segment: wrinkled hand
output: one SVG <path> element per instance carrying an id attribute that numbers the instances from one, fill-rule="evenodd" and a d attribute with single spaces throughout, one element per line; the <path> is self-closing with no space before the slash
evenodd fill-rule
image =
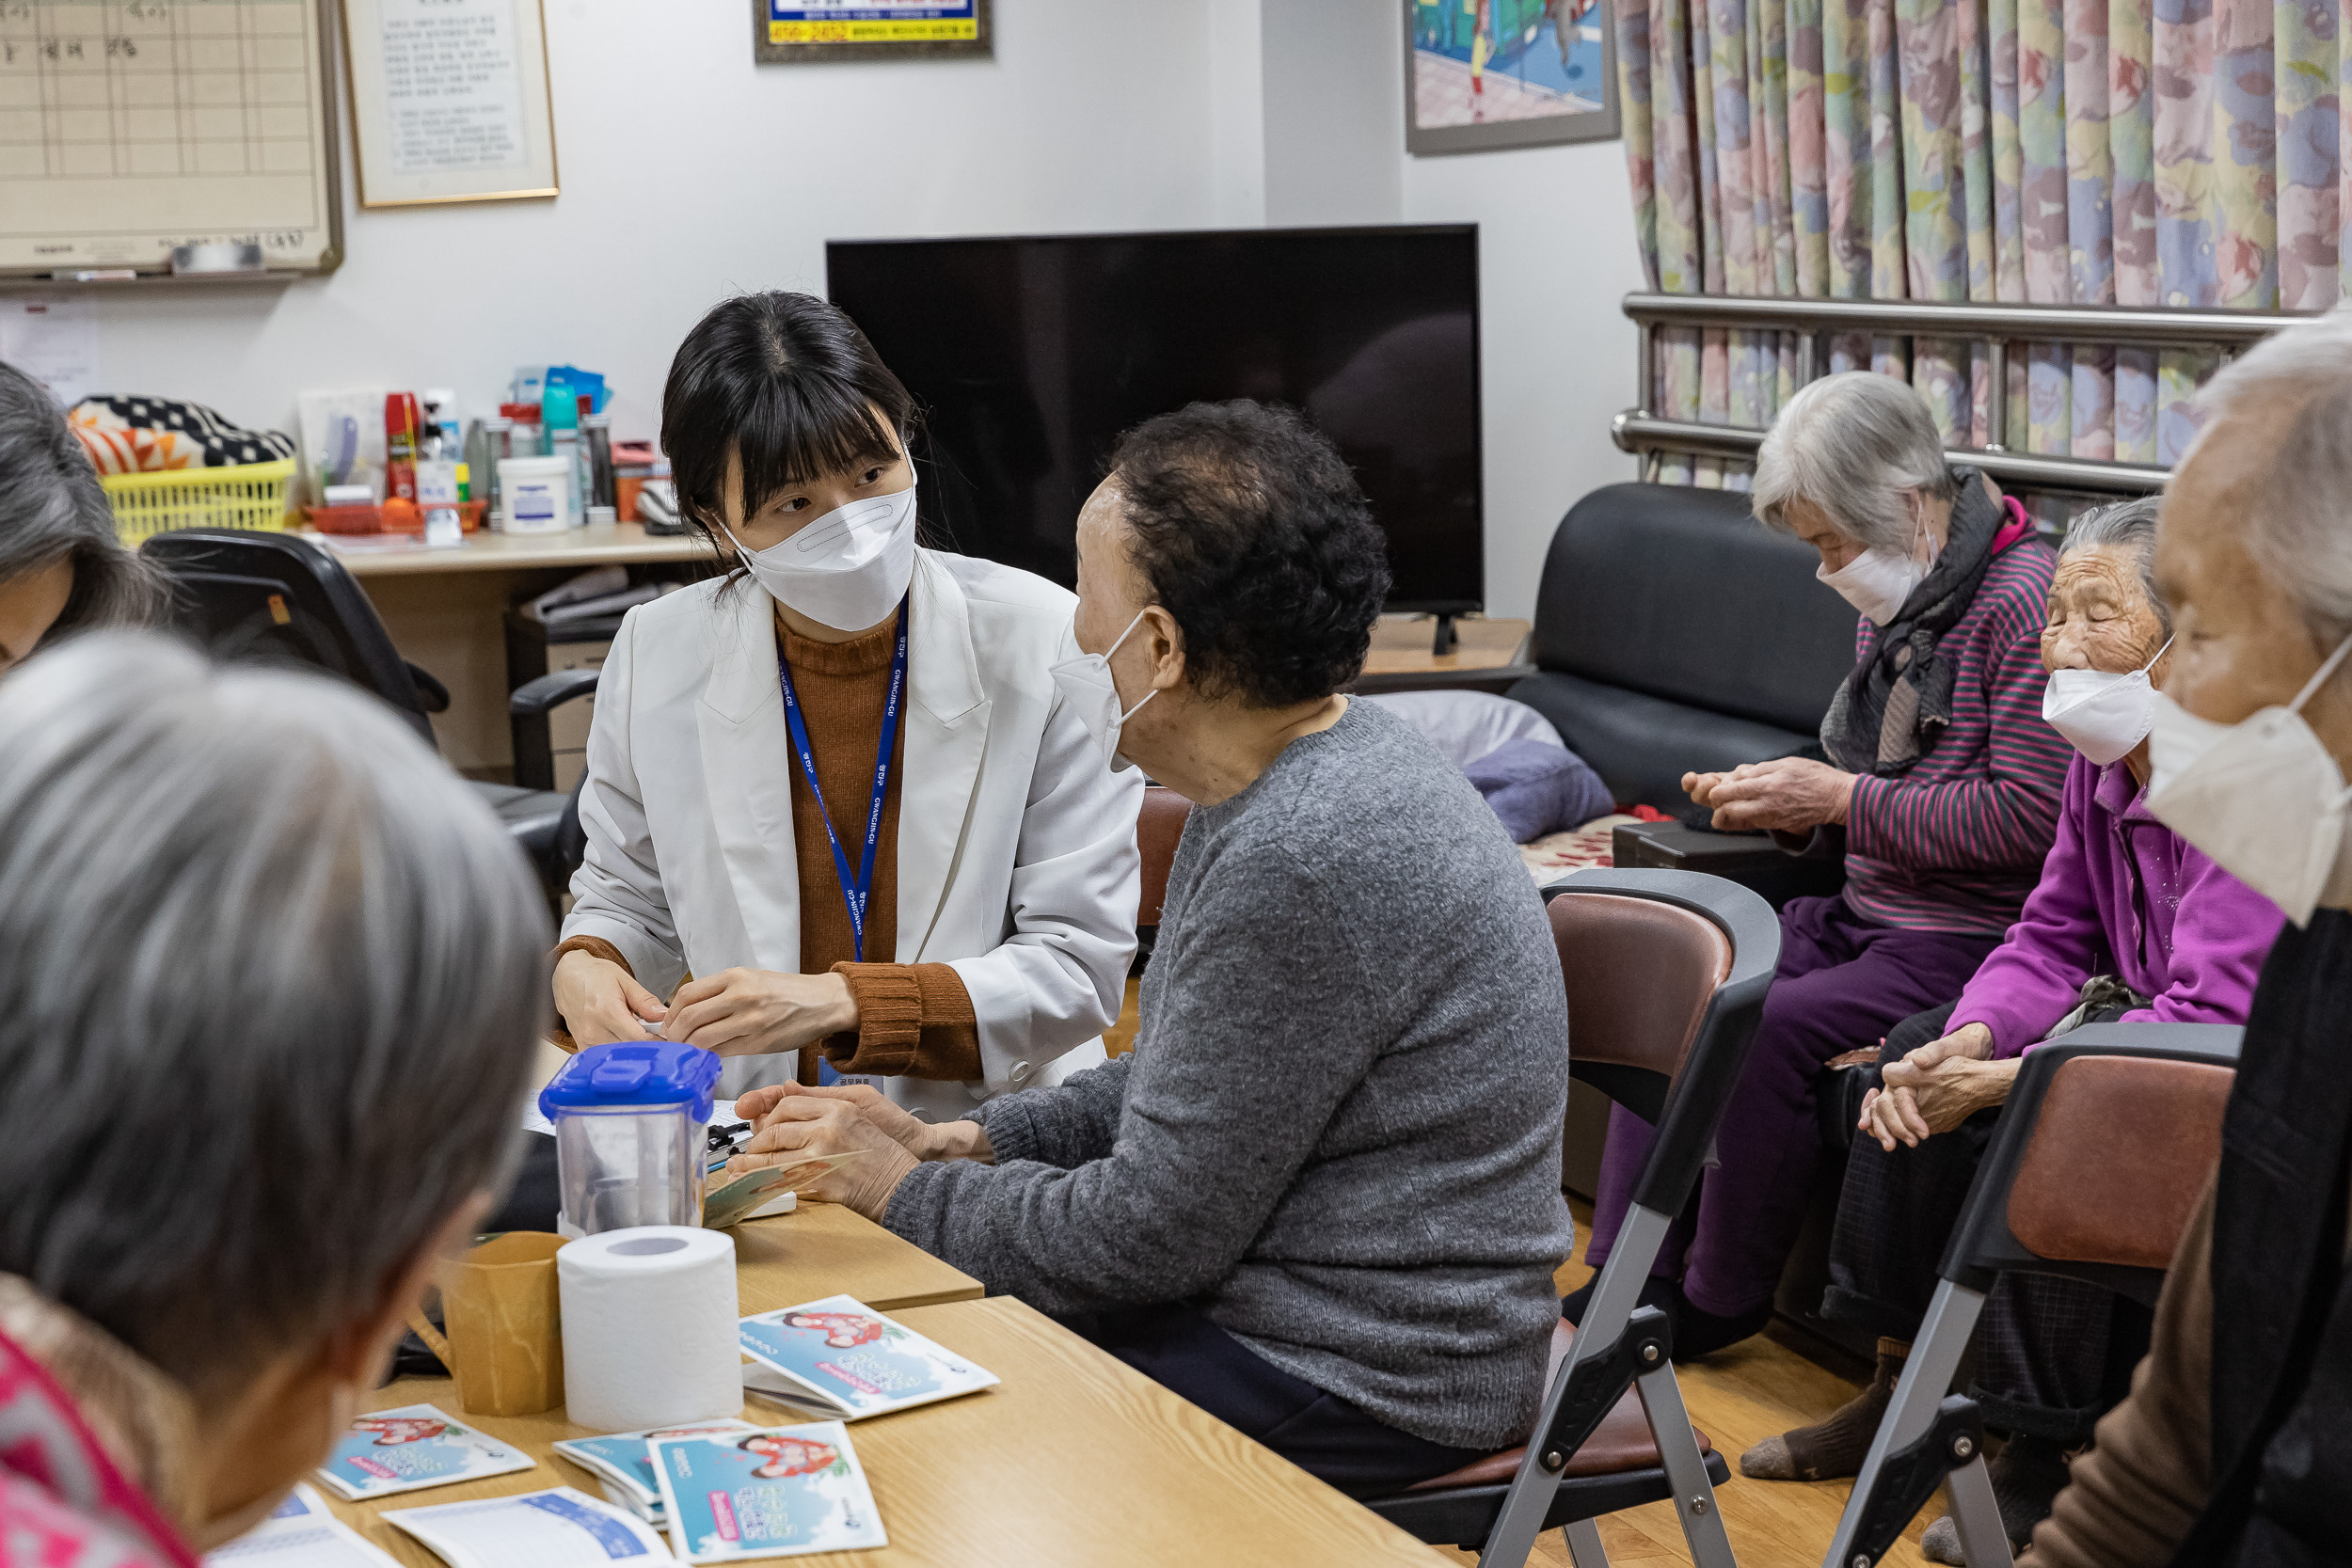
<path id="1" fill-rule="evenodd" d="M 1883 1089 L 1872 1089 L 1864 1101 L 1857 1130 L 1873 1135 L 1890 1153 L 1898 1142 L 1915 1148 L 1924 1138 L 1950 1131 L 1979 1111 L 2003 1102 L 2015 1075 L 2017 1062 L 1990 1062 L 1994 1041 L 1989 1030 L 1981 1023 L 1973 1023 L 1915 1049 L 1883 1069 Z"/>
<path id="2" fill-rule="evenodd" d="M 1714 807 L 1712 825 L 1719 830 L 1772 830 L 1800 832 L 1846 821 L 1856 776 L 1809 758 L 1785 757 L 1742 766 L 1716 779 L 1702 803 Z"/>
<path id="3" fill-rule="evenodd" d="M 553 969 L 552 987 L 556 1009 L 580 1049 L 618 1041 L 660 1037 L 653 1025 L 663 1020 L 667 1009 L 621 966 L 577 948 L 564 954 Z"/>
<path id="4" fill-rule="evenodd" d="M 1685 772 L 1680 782 L 1680 787 L 1694 803 L 1705 806 L 1713 804 L 1713 790 L 1730 775 L 1724 772 Z"/>
<path id="5" fill-rule="evenodd" d="M 841 1085 L 819 1086 L 787 1084 L 753 1088 L 736 1101 L 737 1116 L 762 1128 L 787 1098 L 799 1097 L 840 1101 L 852 1106 L 871 1125 L 905 1148 L 920 1162 L 989 1157 L 984 1132 L 977 1123 L 961 1120 L 943 1124 L 929 1123 L 889 1100 L 869 1085 Z"/>
<path id="6" fill-rule="evenodd" d="M 800 975 L 739 967 L 691 980 L 674 995 L 664 1032 L 667 1037 L 725 1056 L 790 1052 L 858 1024 L 857 1006 L 845 979 L 836 974 Z"/>
<path id="7" fill-rule="evenodd" d="M 898 1184 L 918 1163 L 914 1153 L 863 1117 L 858 1107 L 844 1098 L 806 1091 L 780 1097 L 743 1152 L 728 1161 L 727 1174 L 730 1180 L 758 1168 L 787 1166 L 809 1156 L 864 1150 L 867 1156 L 831 1168 L 801 1191 L 809 1198 L 846 1205 L 870 1219 L 880 1221 Z"/>

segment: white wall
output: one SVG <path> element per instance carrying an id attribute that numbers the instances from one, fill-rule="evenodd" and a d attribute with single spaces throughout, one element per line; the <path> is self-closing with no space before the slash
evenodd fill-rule
<path id="1" fill-rule="evenodd" d="M 1208 226 L 1257 153 L 1257 142 L 1213 150 L 1211 15 L 1200 0 L 1018 0 L 996 7 L 993 60 L 755 67 L 741 0 L 546 0 L 562 196 L 554 201 L 346 214 L 346 263 L 327 279 L 257 290 L 104 295 L 101 304 L 103 384 L 211 403 L 235 420 L 291 430 L 299 388 L 353 385 L 452 386 L 470 411 L 492 400 L 517 363 L 568 362 L 602 372 L 617 388 L 616 433 L 652 435 L 666 365 L 685 331 L 712 302 L 737 290 L 780 286 L 822 293 L 826 239 Z"/>

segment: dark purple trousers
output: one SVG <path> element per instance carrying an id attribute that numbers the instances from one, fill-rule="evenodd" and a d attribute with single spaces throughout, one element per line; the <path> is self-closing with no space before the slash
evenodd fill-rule
<path id="1" fill-rule="evenodd" d="M 1825 1148 L 1818 1130 L 1815 1086 L 1824 1062 L 1847 1051 L 1878 1045 L 1892 1026 L 1915 1013 L 1954 1001 L 1999 938 L 1909 930 L 1858 917 L 1837 896 L 1792 899 L 1781 913 L 1783 950 L 1739 1086 L 1717 1132 L 1718 1165 L 1703 1175 L 1694 1217 L 1678 1216 L 1650 1273 L 1681 1281 L 1684 1297 L 1707 1313 L 1737 1317 L 1769 1302 L 1801 1227 Z M 1654 1134 L 1651 1125 L 1619 1107 L 1613 1107 L 1587 1255 L 1597 1268 L 1613 1244 Z"/>

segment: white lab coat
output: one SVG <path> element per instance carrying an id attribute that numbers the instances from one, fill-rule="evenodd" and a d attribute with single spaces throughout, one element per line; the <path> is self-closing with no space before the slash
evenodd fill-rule
<path id="1" fill-rule="evenodd" d="M 1144 787 L 1136 770 L 1114 773 L 1047 673 L 1051 663 L 1075 656 L 1073 594 L 1017 568 L 922 549 L 914 571 L 897 868 L 897 962 L 945 961 L 957 970 L 973 1001 L 985 1079 L 969 1084 L 888 1079 L 890 1097 L 937 1120 L 961 1115 L 989 1095 L 1059 1079 L 1104 1059 L 1099 1033 L 1118 1018 L 1135 943 L 1140 869 L 1134 832 Z M 640 983 L 664 998 L 685 978 L 739 966 L 798 974 L 801 963 L 800 881 L 792 816 L 793 760 L 782 705 L 771 601 L 754 581 L 705 581 L 630 610 L 617 634 L 597 688 L 580 815 L 587 845 L 563 935 L 602 937 L 624 954 Z M 729 1057 L 723 1094 L 791 1077 L 793 1054 Z M 832 806 L 859 816 L 864 801 Z"/>

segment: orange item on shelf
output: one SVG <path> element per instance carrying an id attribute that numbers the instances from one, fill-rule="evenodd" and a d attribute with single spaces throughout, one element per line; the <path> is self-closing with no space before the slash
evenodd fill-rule
<path id="1" fill-rule="evenodd" d="M 375 505 L 344 505 L 341 506 L 310 506 L 304 509 L 307 521 L 320 532 L 342 535 L 373 534 L 382 531 L 382 508 Z"/>

